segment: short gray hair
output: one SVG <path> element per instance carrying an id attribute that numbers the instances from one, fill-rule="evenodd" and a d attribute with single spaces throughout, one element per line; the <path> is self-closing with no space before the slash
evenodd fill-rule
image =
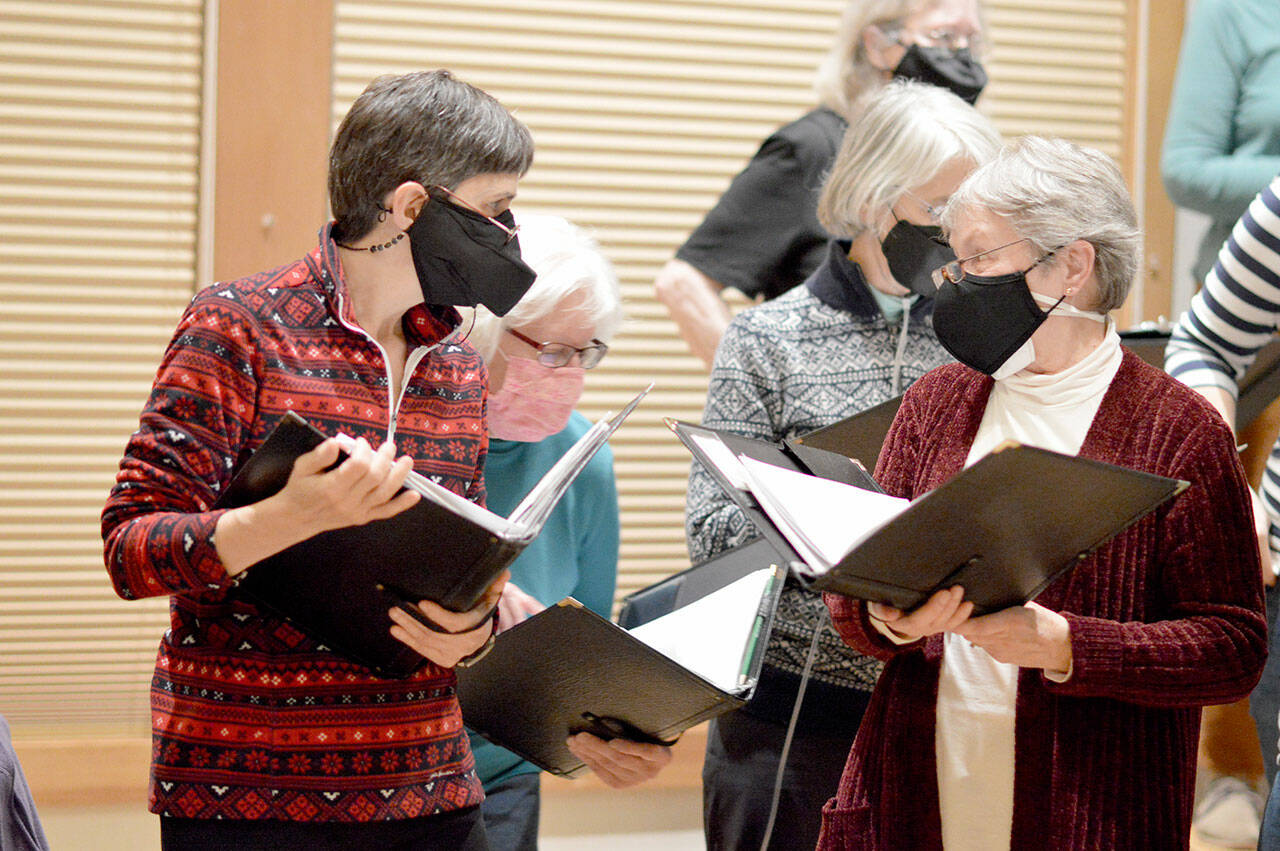
<path id="1" fill-rule="evenodd" d="M 581 228 L 558 216 L 523 212 L 515 213 L 522 258 L 538 274 L 533 285 L 508 313 L 499 318 L 483 307 L 474 308 L 474 324 L 467 339 L 488 362 L 496 353 L 504 331 L 534 322 L 554 312 L 565 299 L 579 292 L 584 298 L 582 307 L 592 325 L 595 338 L 607 343 L 616 332 L 623 318 L 619 281 L 611 265 L 601 252 L 595 240 Z"/>
<path id="2" fill-rule="evenodd" d="M 833 45 L 819 65 L 814 82 L 814 90 L 819 103 L 849 119 L 854 116 L 857 99 L 882 85 L 882 72 L 870 64 L 863 41 L 863 32 L 873 26 L 889 32 L 902 27 L 906 17 L 937 4 L 938 0 L 849 0 L 844 9 Z"/>
<path id="3" fill-rule="evenodd" d="M 529 130 L 489 94 L 454 77 L 449 71 L 443 69 L 377 77 L 357 98 L 338 127 L 330 150 L 328 184 L 331 211 L 336 221 L 333 237 L 350 242 L 361 238 L 376 225 L 386 194 L 405 182 L 415 181 L 425 186 L 441 185 L 449 189 L 474 176 L 491 173 L 525 174 L 533 161 L 533 141 Z"/>
<path id="4" fill-rule="evenodd" d="M 1138 270 L 1142 239 L 1134 206 L 1116 162 L 1100 151 L 1057 138 L 1025 136 L 1004 147 L 993 161 L 971 174 L 955 192 L 943 212 L 943 226 L 948 231 L 970 210 L 985 210 L 1003 218 L 1019 237 L 1026 238 L 1043 254 L 1079 239 L 1089 242 L 1095 250 L 1095 274 L 1098 292 L 1094 309 L 1105 313 L 1122 306 Z"/>
<path id="5" fill-rule="evenodd" d="M 832 236 L 852 238 L 867 230 L 908 190 L 929 182 L 952 160 L 969 160 L 976 166 L 988 162 L 1000 150 L 1002 139 L 992 123 L 977 110 L 946 89 L 919 82 L 896 81 L 870 97 L 860 118 L 846 133 L 819 198 L 817 217 Z"/>

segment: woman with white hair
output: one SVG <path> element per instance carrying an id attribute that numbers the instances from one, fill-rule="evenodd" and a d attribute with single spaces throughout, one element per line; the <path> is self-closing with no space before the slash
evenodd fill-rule
<path id="1" fill-rule="evenodd" d="M 980 52 L 982 26 L 978 0 L 848 0 L 832 48 L 820 66 L 815 83 L 819 107 L 770 135 L 654 282 L 658 299 L 664 303 L 693 353 L 709 365 L 730 317 L 720 290 L 730 286 L 751 297 L 774 298 L 804 281 L 824 260 L 829 236 L 814 215 L 818 193 L 861 99 L 893 79 L 912 79 L 946 88 L 973 104 L 987 81 L 986 74 L 973 55 Z"/>
<path id="2" fill-rule="evenodd" d="M 619 283 L 609 263 L 587 233 L 560 217 L 524 213 L 516 215 L 522 257 L 538 275 L 532 287 L 508 313 L 500 317 L 479 306 L 468 339 L 484 358 L 489 371 L 489 444 L 484 473 L 488 508 L 503 516 L 509 515 L 523 497 L 592 424 L 573 409 L 582 394 L 585 371 L 599 364 L 622 319 Z M 592 458 L 548 519 L 543 531 L 510 566 L 511 577 L 499 602 L 499 627 L 505 628 L 570 595 L 605 618 L 610 618 L 616 581 L 619 538 L 619 515 L 611 452 L 606 445 Z M 490 845 L 496 849 L 537 849 L 539 802 L 539 768 L 472 733 L 470 741 L 487 798 L 480 807 Z M 569 748 L 609 786 L 620 788 L 644 781 L 656 773 L 672 759 L 668 748 L 623 740 L 604 741 L 584 732 L 569 739 Z"/>
<path id="3" fill-rule="evenodd" d="M 949 92 L 918 83 L 898 82 L 881 90 L 869 103 L 858 128 L 847 133 L 822 193 L 817 215 L 834 235 L 825 262 L 805 284 L 777 299 L 741 312 L 730 324 L 715 358 L 703 420 L 704 425 L 770 441 L 793 437 L 833 423 L 897 395 L 927 371 L 950 360 L 931 329 L 932 268 L 955 257 L 938 241 L 938 211 L 967 173 L 996 154 L 1001 140 L 987 118 Z M 760 848 L 766 833 L 775 779 L 811 644 L 820 641 L 792 739 L 774 833 L 777 848 L 812 847 L 817 838 L 821 808 L 836 789 L 842 766 L 879 670 L 879 662 L 848 650 L 827 623 L 821 597 L 790 582 L 783 592 L 756 693 L 745 708 L 712 721 L 704 767 L 704 823 L 709 849 Z M 690 476 L 685 525 L 691 558 L 698 562 L 757 536 L 752 524 L 697 463 Z"/>
<path id="4" fill-rule="evenodd" d="M 961 362 L 932 371 L 907 391 L 874 473 L 887 492 L 911 499 L 933 489 L 1002 443 L 1010 440 L 1188 481 L 1192 488 L 1103 545 L 1027 604 L 975 618 L 960 586 L 944 590 L 910 613 L 829 594 L 826 600 L 837 628 L 851 645 L 886 662 L 848 761 L 837 797 L 825 808 L 820 848 L 1185 848 L 1189 843 L 1200 707 L 1245 697 L 1258 679 L 1265 656 L 1266 630 L 1249 494 L 1230 428 L 1202 397 L 1121 347 L 1110 312 L 1121 306 L 1138 267 L 1141 232 L 1120 172 L 1106 155 L 1059 140 L 1025 137 L 969 177 L 948 202 L 942 218 L 959 259 L 938 269 L 933 325 L 940 341 Z"/>

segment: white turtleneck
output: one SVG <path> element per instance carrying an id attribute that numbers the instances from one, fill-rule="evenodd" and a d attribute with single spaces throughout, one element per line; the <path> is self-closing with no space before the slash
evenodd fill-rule
<path id="1" fill-rule="evenodd" d="M 1012 824 L 1016 709 L 1018 666 L 996 662 L 986 651 L 949 632 L 944 637 L 944 651 L 936 708 L 936 757 L 943 845 L 947 851 L 1009 849 Z M 1105 393 L 1118 370 L 1122 359 L 1119 337 L 1110 320 L 1102 343 L 1078 363 L 1056 374 L 1037 374 L 1024 370 L 995 382 L 965 466 L 969 466 L 1007 439 L 1067 454 L 1078 454 Z"/>

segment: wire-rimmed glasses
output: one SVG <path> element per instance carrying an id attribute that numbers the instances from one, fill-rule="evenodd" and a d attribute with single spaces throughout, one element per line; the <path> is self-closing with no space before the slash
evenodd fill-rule
<path id="1" fill-rule="evenodd" d="M 515 225 L 508 226 L 494 217 L 486 214 L 477 209 L 449 189 L 441 185 L 434 185 L 428 188 L 428 193 L 438 191 L 446 195 L 454 205 L 483 218 L 506 234 L 503 248 L 516 239 L 519 226 Z"/>
<path id="2" fill-rule="evenodd" d="M 509 333 L 538 351 L 537 362 L 549 368 L 557 368 L 565 366 L 570 363 L 576 353 L 579 358 L 579 365 L 584 369 L 591 369 L 598 365 L 608 351 L 608 345 L 594 337 L 587 347 L 577 347 L 566 343 L 550 342 L 540 343 L 513 329 L 506 329 Z"/>
<path id="3" fill-rule="evenodd" d="M 945 283 L 957 284 L 966 278 L 963 264 L 984 256 L 1025 241 L 1029 241 L 1029 238 L 1024 237 L 966 257 L 951 261 L 936 269 L 932 273 L 932 279 L 936 287 L 940 288 Z M 1025 274 L 1053 256 L 1068 243 L 1064 243 L 1042 255 L 1026 269 L 1021 272 Z"/>

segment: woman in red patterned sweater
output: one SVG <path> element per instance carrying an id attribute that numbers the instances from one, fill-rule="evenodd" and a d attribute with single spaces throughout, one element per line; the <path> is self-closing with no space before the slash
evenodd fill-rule
<path id="1" fill-rule="evenodd" d="M 455 614 L 423 600 L 422 611 L 457 634 L 431 632 L 397 610 L 389 614 L 386 628 L 425 657 L 425 664 L 407 680 L 384 680 L 235 593 L 236 576 L 261 559 L 323 531 L 386 517 L 412 505 L 415 494 L 395 495 L 410 468 L 479 503 L 484 499 L 486 372 L 478 353 L 457 337 L 458 305 L 483 304 L 502 314 L 527 290 L 534 274 L 521 262 L 507 207 L 533 155 L 530 133 L 493 98 L 439 70 L 377 79 L 358 97 L 334 138 L 328 180 L 335 221 L 322 230 L 318 247 L 297 262 L 240 280 L 211 286 L 195 296 L 171 341 L 102 517 L 107 567 L 117 592 L 125 599 L 170 595 L 172 622 L 161 643 L 151 692 L 154 743 L 149 809 L 160 815 L 164 848 L 487 848 L 477 812 L 482 796 L 454 692 L 453 665 L 487 645 L 493 625 L 487 615 L 502 579 L 473 612 Z M 358 441 L 348 460 L 330 471 L 339 448 L 332 438 L 298 460 L 283 491 L 252 506 L 226 511 L 211 508 L 232 474 L 291 409 L 331 436 L 343 431 Z"/>
<path id="2" fill-rule="evenodd" d="M 1202 398 L 1123 349 L 1108 313 L 1121 305 L 1137 268 L 1140 234 L 1121 174 L 1105 155 L 1060 141 L 1025 137 L 969 177 L 951 198 L 943 218 L 959 260 L 939 270 L 933 323 L 939 339 L 961 363 L 935 369 L 908 390 L 874 473 L 887 492 L 912 499 L 936 487 L 1007 439 L 1189 481 L 1192 488 L 1106 543 L 1026 605 L 975 618 L 959 587 L 942 591 L 911 613 L 834 595 L 826 596 L 836 627 L 852 646 L 887 662 L 848 759 L 838 795 L 825 807 L 820 849 L 1186 848 L 1189 838 L 1200 706 L 1245 697 L 1260 675 L 1265 655 L 1265 621 L 1249 496 L 1229 427 Z"/>

